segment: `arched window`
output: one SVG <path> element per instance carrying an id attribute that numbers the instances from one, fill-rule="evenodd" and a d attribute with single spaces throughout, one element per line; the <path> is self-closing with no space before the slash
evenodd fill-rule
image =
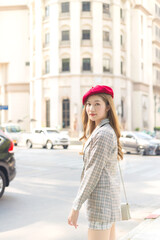
<path id="1" fill-rule="evenodd" d="M 103 29 L 103 46 L 105 47 L 113 45 L 112 44 L 112 31 L 110 27 L 106 25 L 104 26 L 103 27 L 104 31 Z"/>
<path id="2" fill-rule="evenodd" d="M 63 99 L 62 104 L 62 127 L 65 128 L 69 127 L 70 125 L 70 100 L 68 99 Z"/>
<path id="3" fill-rule="evenodd" d="M 103 60 L 103 72 L 111 72 L 111 60 L 109 56 L 108 57 L 104 57 Z"/>

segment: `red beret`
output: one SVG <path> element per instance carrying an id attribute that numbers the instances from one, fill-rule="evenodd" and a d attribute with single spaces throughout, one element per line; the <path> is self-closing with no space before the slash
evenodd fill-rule
<path id="1" fill-rule="evenodd" d="M 98 85 L 94 87 L 93 87 L 88 91 L 84 94 L 83 99 L 83 105 L 84 105 L 88 97 L 92 95 L 100 93 L 104 93 L 108 94 L 112 96 L 113 99 L 114 95 L 112 88 L 109 87 L 104 85 Z"/>

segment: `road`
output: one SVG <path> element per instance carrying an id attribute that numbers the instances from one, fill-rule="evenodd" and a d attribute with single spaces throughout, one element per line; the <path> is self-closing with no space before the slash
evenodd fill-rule
<path id="1" fill-rule="evenodd" d="M 7 188 L 4 196 L 0 201 L 0 239 L 3 240 L 87 240 L 87 224 L 84 207 L 80 210 L 79 225 L 77 230 L 67 224 L 67 219 L 73 200 L 76 195 L 78 189 L 81 171 L 83 165 L 82 160 L 82 156 L 78 154 L 80 150 L 80 146 L 70 146 L 70 149 L 64 150 L 60 147 L 52 150 L 40 149 L 27 149 L 20 147 L 15 148 L 15 154 L 17 166 L 17 176 L 11 183 L 9 188 Z M 117 229 L 117 239 L 122 236 L 140 223 L 150 213 L 160 207 L 160 197 L 159 193 L 160 179 L 160 156 L 149 156 L 125 155 L 124 159 L 121 163 L 121 167 L 123 172 L 129 202 L 131 208 L 132 220 L 120 222 L 116 223 Z M 122 201 L 124 200 L 122 191 Z"/>

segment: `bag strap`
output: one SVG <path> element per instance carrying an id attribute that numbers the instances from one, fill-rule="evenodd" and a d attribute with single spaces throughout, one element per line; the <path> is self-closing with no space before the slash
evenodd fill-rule
<path id="1" fill-rule="evenodd" d="M 127 204 L 128 204 L 127 195 L 126 196 L 126 191 L 123 178 L 121 169 L 120 164 L 118 159 L 119 173 L 120 171 L 121 180 L 124 192 L 125 199 Z"/>

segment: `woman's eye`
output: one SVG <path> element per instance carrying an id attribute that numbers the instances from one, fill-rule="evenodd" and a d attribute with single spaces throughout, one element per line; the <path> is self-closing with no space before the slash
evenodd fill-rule
<path id="1" fill-rule="evenodd" d="M 95 105 L 97 106 L 101 104 L 97 103 Z"/>
<path id="2" fill-rule="evenodd" d="M 85 104 L 88 106 L 90 106 L 90 103 Z"/>

